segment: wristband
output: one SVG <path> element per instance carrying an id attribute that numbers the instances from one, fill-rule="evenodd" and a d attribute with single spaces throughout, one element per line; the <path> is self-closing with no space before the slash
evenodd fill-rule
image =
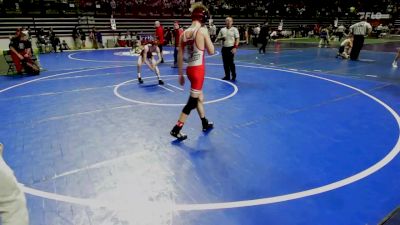
<path id="1" fill-rule="evenodd" d="M 237 49 L 238 47 L 238 45 L 236 43 L 233 47 Z"/>

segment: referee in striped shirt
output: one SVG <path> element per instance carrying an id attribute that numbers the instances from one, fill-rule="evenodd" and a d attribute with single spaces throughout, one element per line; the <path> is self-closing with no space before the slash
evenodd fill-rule
<path id="1" fill-rule="evenodd" d="M 234 57 L 236 53 L 239 43 L 239 33 L 237 28 L 233 26 L 233 21 L 232 17 L 227 17 L 225 21 L 226 23 L 226 27 L 225 27 L 220 30 L 216 40 L 216 42 L 221 41 L 222 41 L 222 55 L 225 74 L 225 76 L 221 79 L 226 80 L 236 81 L 236 70 L 234 62 Z"/>
<path id="2" fill-rule="evenodd" d="M 363 46 L 364 42 L 364 36 L 368 35 L 371 33 L 372 29 L 371 25 L 367 22 L 365 18 L 362 21 L 352 25 L 350 28 L 351 33 L 354 35 L 353 47 L 350 54 L 350 59 L 353 60 L 358 60 L 359 54 Z"/>

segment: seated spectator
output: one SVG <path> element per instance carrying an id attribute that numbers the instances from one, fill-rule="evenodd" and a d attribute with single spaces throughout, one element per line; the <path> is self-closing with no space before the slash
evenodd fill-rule
<path id="1" fill-rule="evenodd" d="M 133 45 L 131 51 L 132 54 L 140 54 L 144 48 L 144 46 L 142 45 L 140 40 L 137 40 Z"/>
<path id="2" fill-rule="evenodd" d="M 270 38 L 273 40 L 274 40 L 278 39 L 279 36 L 276 30 L 275 30 L 270 34 Z"/>
<path id="3" fill-rule="evenodd" d="M 70 50 L 70 48 L 66 42 L 67 41 L 63 40 L 61 45 L 60 48 L 61 51 L 66 50 Z"/>
<path id="4" fill-rule="evenodd" d="M 61 50 L 62 52 L 60 44 L 60 39 L 58 38 L 53 30 L 53 28 L 50 28 L 49 35 L 49 39 L 52 46 L 54 52 L 57 53 L 57 47 L 59 47 L 60 48 L 60 52 Z"/>
<path id="5" fill-rule="evenodd" d="M 86 36 L 85 32 L 83 32 L 82 28 L 77 29 L 79 30 L 79 34 L 81 35 L 81 43 L 82 41 L 81 45 L 83 49 L 84 48 L 86 47 Z"/>
<path id="6" fill-rule="evenodd" d="M 129 31 L 127 31 L 125 35 L 125 38 L 127 47 L 131 47 L 132 45 L 132 39 L 131 32 Z"/>
<path id="7" fill-rule="evenodd" d="M 138 39 L 137 35 L 134 31 L 131 36 L 132 46 L 135 44 Z"/>
<path id="8" fill-rule="evenodd" d="M 81 36 L 80 31 L 77 26 L 75 26 L 72 32 L 72 36 L 74 41 L 74 44 L 76 49 L 80 49 L 81 48 L 81 44 L 80 37 Z"/>
<path id="9" fill-rule="evenodd" d="M 120 34 L 122 33 L 119 33 L 117 37 L 117 41 L 118 47 L 125 47 L 126 45 L 125 37 Z"/>
<path id="10" fill-rule="evenodd" d="M 103 44 L 102 33 L 99 31 L 98 30 L 95 34 L 99 49 L 100 48 L 104 48 Z"/>
<path id="11" fill-rule="evenodd" d="M 45 32 L 43 28 L 41 28 L 37 33 L 37 43 L 36 43 L 40 53 L 43 53 L 50 52 L 51 44 L 49 40 L 48 39 L 48 33 Z"/>
<path id="12" fill-rule="evenodd" d="M 10 51 L 11 56 L 15 65 L 16 70 L 18 74 L 22 74 L 22 70 L 24 69 L 26 73 L 31 74 L 37 75 L 40 73 L 40 69 L 38 65 L 32 60 L 32 54 L 31 43 L 28 39 L 26 35 L 22 33 L 20 29 L 16 30 L 16 34 L 11 40 L 9 45 Z"/>
<path id="13" fill-rule="evenodd" d="M 315 36 L 314 35 L 314 31 L 313 30 L 309 30 L 308 34 L 308 38 L 314 38 Z"/>

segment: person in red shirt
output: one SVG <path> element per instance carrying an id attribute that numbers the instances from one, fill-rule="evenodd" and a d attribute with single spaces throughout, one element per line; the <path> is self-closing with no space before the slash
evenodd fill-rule
<path id="1" fill-rule="evenodd" d="M 172 67 L 173 68 L 178 68 L 177 62 L 177 58 L 179 47 L 179 41 L 180 37 L 183 32 L 183 30 L 180 26 L 178 21 L 175 21 L 174 24 L 174 29 L 173 34 L 175 42 L 174 55 L 174 63 Z"/>
<path id="2" fill-rule="evenodd" d="M 155 29 L 156 27 L 155 34 L 156 40 L 157 40 L 159 44 L 158 46 L 160 50 L 161 54 L 161 63 L 164 63 L 163 53 L 164 37 L 164 32 L 163 28 L 160 23 L 159 21 L 155 21 Z"/>
<path id="3" fill-rule="evenodd" d="M 22 69 L 25 69 L 25 73 L 37 75 L 40 73 L 40 69 L 38 65 L 32 60 L 32 54 L 31 43 L 28 39 L 27 35 L 23 34 L 20 29 L 17 29 L 15 36 L 11 38 L 9 46 L 10 52 L 10 54 L 15 65 L 16 70 L 18 74 L 22 74 Z"/>

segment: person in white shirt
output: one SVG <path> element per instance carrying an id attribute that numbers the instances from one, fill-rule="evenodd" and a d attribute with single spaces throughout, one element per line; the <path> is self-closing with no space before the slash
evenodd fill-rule
<path id="1" fill-rule="evenodd" d="M 377 37 L 380 38 L 383 28 L 383 25 L 381 24 L 376 27 Z"/>
<path id="2" fill-rule="evenodd" d="M 25 196 L 23 192 L 19 186 L 13 172 L 10 168 L 5 162 L 2 156 L 3 150 L 3 144 L 0 143 L 0 224 L 5 225 L 29 225 L 29 218 L 28 211 L 26 205 L 26 201 Z"/>
<path id="3" fill-rule="evenodd" d="M 209 34 L 212 41 L 214 42 L 216 37 L 216 33 L 217 29 L 214 23 L 210 23 L 209 26 Z"/>
<path id="4" fill-rule="evenodd" d="M 350 27 L 350 32 L 354 35 L 354 39 L 353 46 L 350 56 L 350 59 L 353 60 L 358 60 L 359 54 L 363 46 L 364 42 L 364 36 L 368 35 L 370 34 L 372 30 L 372 26 L 367 22 L 365 18 L 362 21 L 355 24 Z"/>
<path id="5" fill-rule="evenodd" d="M 222 28 L 219 32 L 216 41 L 222 41 L 222 46 L 223 46 L 221 51 L 223 60 L 225 75 L 222 79 L 225 80 L 229 80 L 236 81 L 236 70 L 234 62 L 234 57 L 237 51 L 237 50 L 239 43 L 239 38 L 240 38 L 238 29 L 235 27 L 233 27 L 233 21 L 232 17 L 227 17 L 225 21 L 226 23 L 226 27 Z"/>
<path id="6" fill-rule="evenodd" d="M 279 37 L 277 31 L 276 30 L 272 31 L 272 33 L 270 34 L 270 38 L 273 40 L 277 39 Z"/>
<path id="7" fill-rule="evenodd" d="M 336 29 L 338 30 L 336 30 L 339 41 L 340 42 L 343 37 L 345 33 L 345 29 L 346 29 L 344 25 L 342 24 Z"/>
<path id="8" fill-rule="evenodd" d="M 254 46 L 258 47 L 256 46 L 258 46 L 258 39 L 261 29 L 260 24 L 258 24 L 257 27 L 256 26 L 253 30 L 254 37 L 253 38 L 253 42 Z"/>

